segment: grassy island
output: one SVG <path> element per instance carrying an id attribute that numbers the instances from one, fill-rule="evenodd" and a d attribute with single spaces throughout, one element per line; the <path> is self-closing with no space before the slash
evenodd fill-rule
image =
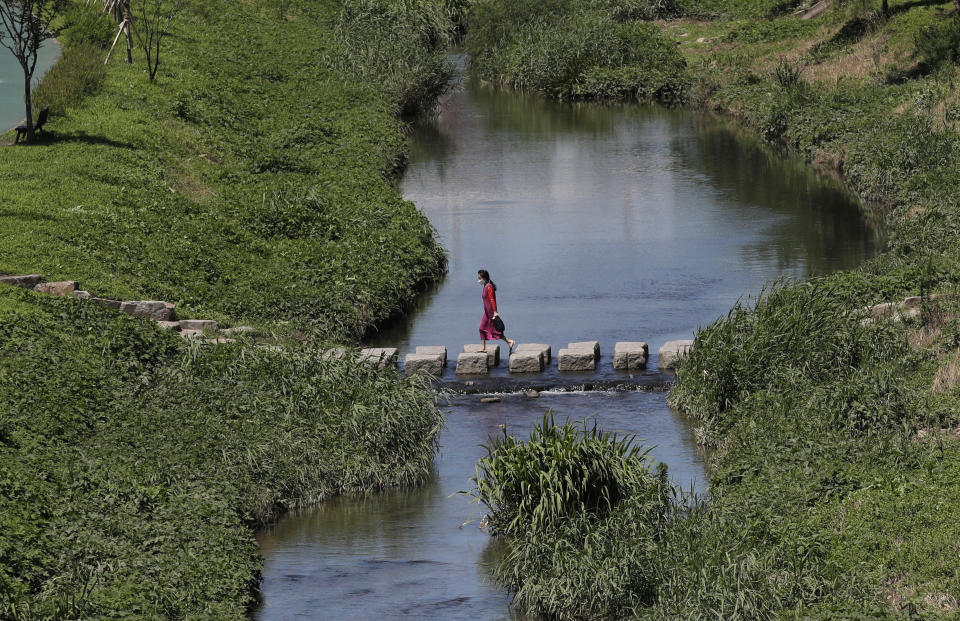
<path id="1" fill-rule="evenodd" d="M 405 160 L 405 126 L 399 117 L 428 109 L 448 82 L 445 49 L 454 27 L 449 7 L 440 2 L 187 1 L 164 42 L 157 79 L 151 83 L 141 49 L 128 66 L 121 49 L 102 65 L 116 25 L 79 1 L 66 19 L 62 57 L 35 93 L 38 105 L 50 105 L 53 116 L 35 145 L 0 148 L 0 274 L 42 273 L 48 280 L 75 280 L 99 297 L 176 302 L 180 317 L 214 318 L 226 325 L 249 324 L 283 344 L 282 351 L 249 341 L 211 348 L 186 341 L 148 322 L 70 298 L 55 298 L 5 285 L 0 291 L 0 618 L 244 618 L 252 601 L 260 564 L 252 530 L 279 511 L 338 494 L 416 483 L 430 473 L 441 419 L 432 390 L 418 380 L 404 381 L 349 359 L 321 359 L 321 345 L 356 343 L 366 330 L 405 308 L 423 285 L 445 273 L 445 257 L 426 218 L 401 197 L 395 182 Z"/>
<path id="2" fill-rule="evenodd" d="M 960 574 L 956 556 L 960 539 L 960 307 L 954 297 L 960 277 L 960 96 L 956 88 L 960 55 L 960 16 L 952 2 L 753 0 L 711 1 L 596 0 L 589 2 L 476 0 L 466 38 L 482 76 L 557 98 L 641 99 L 689 105 L 730 117 L 777 148 L 797 152 L 823 172 L 841 177 L 866 210 L 891 233 L 888 250 L 859 269 L 797 283 L 772 283 L 759 298 L 736 306 L 729 315 L 700 330 L 692 353 L 680 367 L 669 401 L 696 422 L 698 441 L 711 450 L 709 501 L 679 498 L 670 512 L 643 494 L 620 496 L 597 509 L 575 502 L 554 510 L 567 518 L 544 523 L 502 502 L 520 475 L 493 467 L 507 458 L 496 451 L 483 463 L 479 490 L 514 546 L 495 572 L 501 583 L 517 591 L 520 607 L 558 618 L 763 619 L 956 618 L 960 611 Z M 558 479 L 549 481 L 558 498 L 613 498 L 616 487 L 596 470 L 586 492 Z M 539 436 L 527 450 L 539 454 L 553 449 Z M 876 306 L 908 299 L 898 307 Z"/>

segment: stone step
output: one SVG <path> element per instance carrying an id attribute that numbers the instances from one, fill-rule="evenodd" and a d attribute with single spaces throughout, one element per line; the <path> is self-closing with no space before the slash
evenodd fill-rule
<path id="1" fill-rule="evenodd" d="M 595 361 L 599 361 L 601 356 L 599 341 L 584 341 L 582 342 L 578 342 L 568 343 L 567 349 L 582 349 L 591 350 L 594 355 Z"/>
<path id="2" fill-rule="evenodd" d="M 518 344 L 514 349 L 514 353 L 528 352 L 532 351 L 541 353 L 543 358 L 543 363 L 545 367 L 550 365 L 552 358 L 552 351 L 551 346 L 547 344 L 531 343 L 527 343 L 523 344 Z"/>
<path id="3" fill-rule="evenodd" d="M 139 317 L 143 317 L 159 321 L 171 321 L 175 319 L 174 312 L 175 307 L 172 303 L 161 301 L 125 301 L 120 304 L 119 311 Z M 96 300 L 96 298 L 91 298 L 91 300 Z"/>
<path id="4" fill-rule="evenodd" d="M 448 360 L 448 355 L 446 347 L 442 346 L 418 346 L 414 349 L 416 354 L 441 356 L 442 360 L 442 366 L 446 367 Z"/>
<path id="5" fill-rule="evenodd" d="M 396 367 L 398 359 L 398 348 L 366 348 L 360 350 L 360 355 L 361 359 L 376 363 L 378 368 L 384 369 L 391 366 Z"/>
<path id="6" fill-rule="evenodd" d="M 179 324 L 182 330 L 209 330 L 214 332 L 218 331 L 219 326 L 218 322 L 214 320 L 192 319 L 179 320 Z"/>
<path id="7" fill-rule="evenodd" d="M 534 350 L 519 351 L 515 350 L 510 356 L 509 361 L 509 369 L 510 373 L 538 373 L 543 371 L 544 367 L 544 355 L 542 351 L 532 351 Z"/>
<path id="8" fill-rule="evenodd" d="M 595 353 L 592 349 L 583 347 L 579 348 L 565 348 L 558 351 L 558 371 L 593 371 L 596 367 L 597 358 Z"/>
<path id="9" fill-rule="evenodd" d="M 499 365 L 501 360 L 500 353 L 500 344 L 493 344 L 488 342 L 486 348 L 490 367 L 495 367 Z M 479 353 L 483 345 L 480 344 L 468 344 L 463 346 L 463 353 Z"/>
<path id="10" fill-rule="evenodd" d="M 614 369 L 623 370 L 645 369 L 647 363 L 649 350 L 646 342 L 616 342 L 614 350 L 614 358 L 613 365 Z"/>
<path id="11" fill-rule="evenodd" d="M 693 340 L 676 340 L 669 341 L 659 348 L 658 353 L 658 367 L 660 370 L 676 368 L 677 363 L 680 358 L 688 354 L 694 342 Z"/>
<path id="12" fill-rule="evenodd" d="M 50 282 L 40 283 L 34 286 L 34 291 L 54 296 L 64 296 L 73 295 L 78 287 L 77 281 L 60 281 L 58 282 Z"/>
<path id="13" fill-rule="evenodd" d="M 438 354 L 420 353 L 414 353 L 412 354 L 407 354 L 404 359 L 404 373 L 408 377 L 417 373 L 422 373 L 438 377 L 442 377 L 444 366 L 444 357 Z"/>
<path id="14" fill-rule="evenodd" d="M 22 287 L 28 289 L 32 289 L 43 281 L 43 277 L 39 274 L 21 275 L 8 275 L 0 274 L 0 284 L 5 284 Z"/>
<path id="15" fill-rule="evenodd" d="M 485 375 L 489 374 L 489 365 L 490 357 L 489 352 L 485 353 L 481 352 L 463 352 L 458 355 L 456 370 L 456 375 Z"/>

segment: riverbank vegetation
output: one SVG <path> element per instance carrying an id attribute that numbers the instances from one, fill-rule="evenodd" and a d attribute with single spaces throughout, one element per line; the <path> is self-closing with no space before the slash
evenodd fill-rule
<path id="1" fill-rule="evenodd" d="M 441 417 L 428 386 L 346 359 L 323 359 L 319 354 L 328 343 L 355 344 L 365 331 L 407 306 L 421 286 L 443 274 L 446 261 L 428 222 L 394 185 L 407 149 L 400 113 L 426 110 L 445 84 L 443 56 L 455 24 L 437 18 L 452 11 L 444 2 L 403 2 L 405 21 L 392 21 L 400 4 L 383 0 L 250 2 L 188 1 L 163 46 L 163 64 L 152 83 L 140 50 L 128 66 L 118 53 L 103 67 L 104 48 L 115 26 L 91 16 L 69 21 L 61 60 L 36 92 L 54 115 L 35 145 L 0 147 L 0 273 L 42 273 L 48 280 L 69 279 L 102 297 L 174 301 L 180 316 L 252 324 L 284 345 L 282 350 L 245 341 L 213 347 L 186 341 L 154 324 L 79 301 L 0 286 L 0 618 L 244 618 L 251 604 L 260 565 L 252 530 L 282 510 L 331 496 L 417 483 L 430 474 Z M 393 80 L 386 86 L 368 78 L 389 58 Z"/>
<path id="2" fill-rule="evenodd" d="M 613 603 L 626 607 L 616 615 L 643 618 L 955 618 L 960 611 L 960 585 L 956 571 L 960 494 L 960 395 L 957 366 L 960 331 L 957 301 L 930 294 L 955 294 L 960 274 L 960 207 L 956 190 L 960 165 L 956 85 L 960 22 L 952 2 L 890 2 L 886 12 L 881 1 L 808 3 L 746 0 L 680 4 L 680 13 L 653 21 L 686 62 L 687 103 L 734 118 L 777 148 L 797 152 L 825 173 L 839 175 L 891 237 L 887 251 L 857 270 L 797 283 L 773 283 L 758 300 L 745 300 L 716 322 L 699 330 L 693 353 L 679 368 L 670 401 L 696 422 L 698 441 L 712 449 L 710 503 L 682 500 L 677 519 L 658 537 L 625 534 L 626 544 L 587 545 L 631 526 L 614 513 L 550 544 L 555 553 L 541 568 L 518 562 L 544 545 L 537 537 L 517 537 L 497 576 L 524 595 L 517 604 L 564 618 L 604 618 Z M 873 316 L 864 306 L 916 296 L 915 311 Z M 631 585 L 605 569 L 627 567 L 643 578 L 643 586 Z M 585 578 L 602 574 L 601 586 Z"/>

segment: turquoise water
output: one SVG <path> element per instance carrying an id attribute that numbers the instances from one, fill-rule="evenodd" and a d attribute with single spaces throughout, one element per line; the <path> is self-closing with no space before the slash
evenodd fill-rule
<path id="1" fill-rule="evenodd" d="M 24 91 L 23 73 L 20 64 L 11 52 L 5 48 L 0 47 L 0 132 L 6 131 L 22 122 L 25 117 L 25 109 L 23 101 Z M 33 82 L 34 87 L 59 56 L 60 50 L 59 46 L 55 41 L 51 40 L 46 42 L 40 51 Z"/>

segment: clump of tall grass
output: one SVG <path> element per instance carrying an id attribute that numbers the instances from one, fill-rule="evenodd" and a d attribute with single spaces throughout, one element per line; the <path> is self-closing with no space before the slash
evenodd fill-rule
<path id="1" fill-rule="evenodd" d="M 86 43 L 65 48 L 62 57 L 48 71 L 34 92 L 34 100 L 38 108 L 50 106 L 50 115 L 64 116 L 67 110 L 81 103 L 84 98 L 95 93 L 99 88 L 106 76 L 106 68 L 102 61 L 103 50 L 94 45 Z"/>
<path id="2" fill-rule="evenodd" d="M 770 389 L 782 391 L 802 385 L 829 382 L 855 373 L 864 368 L 894 359 L 907 351 L 906 341 L 896 328 L 885 322 L 861 323 L 862 316 L 854 311 L 857 306 L 846 288 L 834 279 L 815 279 L 801 283 L 777 282 L 763 290 L 752 305 L 738 302 L 727 316 L 698 332 L 695 347 L 677 370 L 677 381 L 669 396 L 670 403 L 700 420 L 711 435 L 717 425 L 725 425 L 724 414 L 755 391 Z"/>
<path id="3" fill-rule="evenodd" d="M 338 60 L 339 68 L 348 75 L 355 76 L 359 82 L 380 84 L 398 104 L 400 112 L 407 115 L 427 112 L 433 108 L 438 97 L 450 87 L 455 71 L 453 64 L 445 57 L 455 32 L 463 9 L 442 0 L 347 0 L 336 20 L 335 34 L 341 50 Z"/>
<path id="4" fill-rule="evenodd" d="M 657 27 L 628 17 L 627 13 L 614 10 L 616 3 L 579 4 L 548 1 L 529 3 L 511 3 L 504 0 L 485 0 L 475 4 L 470 19 L 466 43 L 474 70 L 483 77 L 515 88 L 536 90 L 558 99 L 617 99 L 634 98 L 679 104 L 686 83 L 685 62 L 673 43 L 668 42 Z"/>

